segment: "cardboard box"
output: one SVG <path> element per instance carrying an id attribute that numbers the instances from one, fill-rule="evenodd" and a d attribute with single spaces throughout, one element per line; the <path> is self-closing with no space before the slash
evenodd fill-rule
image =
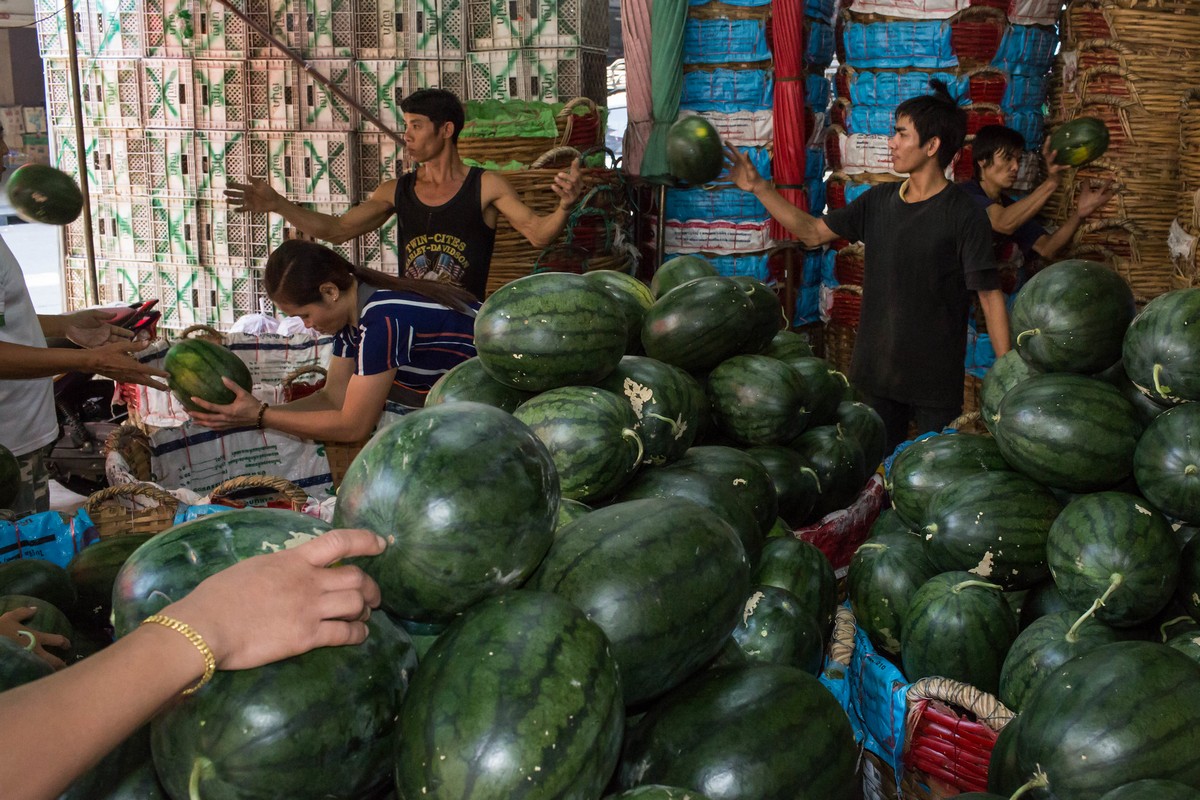
<path id="1" fill-rule="evenodd" d="M 0 124 L 6 136 L 12 137 L 13 141 L 9 142 L 10 146 L 14 146 L 19 136 L 25 132 L 25 122 L 21 107 L 17 106 L 10 107 L 0 107 Z"/>
<path id="2" fill-rule="evenodd" d="M 29 107 L 27 106 L 22 108 L 24 123 L 24 132 L 32 134 L 46 134 L 48 130 L 46 110 L 44 107 Z"/>

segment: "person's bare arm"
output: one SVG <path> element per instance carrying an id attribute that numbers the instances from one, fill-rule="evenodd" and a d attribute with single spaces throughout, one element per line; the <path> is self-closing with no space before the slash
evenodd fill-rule
<path id="1" fill-rule="evenodd" d="M 368 200 L 351 207 L 341 215 L 330 215 L 304 208 L 287 200 L 265 181 L 251 179 L 246 183 L 232 183 L 224 194 L 235 210 L 278 214 L 307 236 L 335 244 L 339 244 L 381 227 L 392 214 L 396 180 L 389 180 L 377 187 Z"/>
<path id="2" fill-rule="evenodd" d="M 1010 332 L 1004 294 L 1000 289 L 978 291 L 979 303 L 984 315 L 987 331 L 996 357 L 1000 357 L 1010 350 Z"/>
<path id="3" fill-rule="evenodd" d="M 1052 258 L 1071 242 L 1076 232 L 1084 220 L 1108 202 L 1115 193 L 1111 181 L 1100 183 L 1089 181 L 1081 187 L 1078 201 L 1074 210 L 1059 228 L 1051 234 L 1045 234 L 1038 239 L 1033 246 L 1033 250 L 1043 258 L 1048 260 Z"/>
<path id="4" fill-rule="evenodd" d="M 149 341 L 122 340 L 89 349 L 78 349 L 33 347 L 0 341 L 0 380 L 14 380 L 50 377 L 67 372 L 77 371 L 89 374 L 100 374 L 120 382 L 132 382 L 163 390 L 168 389 L 161 379 L 169 377 L 166 372 L 141 363 L 133 355 L 149 346 Z"/>
<path id="5" fill-rule="evenodd" d="M 6 800 L 33 800 L 57 797 L 68 785 L 200 678 L 206 663 L 197 647 L 181 634 L 158 624 L 141 626 L 103 650 L 66 669 L 0 694 L 0 779 Z M 254 668 L 320 647 L 360 644 L 367 636 L 366 621 L 380 602 L 379 587 L 356 566 L 328 566 L 353 556 L 374 556 L 382 552 L 386 542 L 368 530 L 333 530 L 297 547 L 244 560 L 204 580 L 189 595 L 158 612 L 187 624 L 201 636 L 211 650 L 219 670 Z"/>
<path id="6" fill-rule="evenodd" d="M 577 157 L 567 170 L 558 172 L 550 187 L 559 198 L 559 203 L 549 215 L 539 215 L 522 202 L 512 185 L 499 174 L 494 172 L 485 172 L 483 178 L 485 195 L 502 215 L 535 247 L 544 248 L 553 243 L 564 229 L 572 207 L 578 198 L 582 187 L 582 178 L 580 170 L 580 161 Z"/>
<path id="7" fill-rule="evenodd" d="M 839 238 L 822 219 L 814 217 L 783 198 L 770 182 L 761 176 L 746 154 L 731 145 L 726 145 L 726 157 L 730 166 L 729 179 L 738 188 L 751 193 L 762 203 L 770 215 L 788 230 L 799 238 L 802 243 L 811 248 L 825 244 Z"/>
<path id="8" fill-rule="evenodd" d="M 1055 163 L 1057 152 L 1050 149 L 1050 137 L 1046 136 L 1041 153 L 1046 166 L 1047 177 L 1026 196 L 1006 207 L 1001 207 L 999 203 L 995 203 L 988 207 L 987 211 L 993 230 L 1001 234 L 1010 235 L 1028 221 L 1038 214 L 1060 185 L 1069 166 Z"/>

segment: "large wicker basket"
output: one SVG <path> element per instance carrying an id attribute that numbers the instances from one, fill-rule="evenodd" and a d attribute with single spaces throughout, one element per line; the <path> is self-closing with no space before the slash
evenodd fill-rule
<path id="1" fill-rule="evenodd" d="M 101 539 L 132 535 L 155 534 L 172 527 L 179 502 L 174 496 L 154 485 L 146 483 L 128 483 L 108 487 L 94 493 L 88 497 L 83 506 L 91 519 Z"/>
<path id="2" fill-rule="evenodd" d="M 229 479 L 214 488 L 210 494 L 209 502 L 216 505 L 226 505 L 232 508 L 244 508 L 248 506 L 264 506 L 274 508 L 286 508 L 297 511 L 303 510 L 308 501 L 308 496 L 303 490 L 290 481 L 276 476 L 260 475 L 248 475 Z"/>

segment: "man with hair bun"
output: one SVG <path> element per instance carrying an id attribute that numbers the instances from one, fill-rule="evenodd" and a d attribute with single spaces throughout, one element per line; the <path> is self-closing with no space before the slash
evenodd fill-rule
<path id="1" fill-rule="evenodd" d="M 849 378 L 884 420 L 889 451 L 908 438 L 909 422 L 915 422 L 918 432 L 939 431 L 962 412 L 969 294 L 976 291 L 998 356 L 1008 351 L 1008 320 L 992 249 L 992 232 L 986 213 L 944 174 L 966 138 L 966 116 L 941 81 L 932 80 L 933 93 L 904 101 L 896 109 L 894 131 L 888 142 L 894 171 L 909 176 L 901 183 L 879 183 L 844 208 L 832 211 L 823 218 L 814 217 L 784 199 L 743 154 L 727 147 L 731 182 L 758 197 L 770 214 L 809 247 L 817 247 L 840 238 L 866 245 L 862 310 Z"/>

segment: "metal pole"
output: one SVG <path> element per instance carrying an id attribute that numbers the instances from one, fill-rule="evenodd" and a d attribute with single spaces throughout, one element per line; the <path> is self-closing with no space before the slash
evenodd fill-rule
<path id="1" fill-rule="evenodd" d="M 75 24 L 75 16 L 73 0 L 65 0 L 66 29 L 71 81 L 71 87 L 77 161 L 79 166 L 79 183 L 83 200 L 82 215 L 85 252 L 87 267 L 85 286 L 85 304 L 90 305 L 98 304 L 98 279 L 93 238 L 92 218 L 90 211 L 90 191 L 88 177 L 80 84 L 80 74 Z"/>
<path id="2" fill-rule="evenodd" d="M 286 44 L 275 37 L 265 28 L 227 0 L 218 0 L 221 4 L 231 11 L 270 43 L 274 47 L 314 77 L 321 85 L 355 110 L 385 134 L 403 147 L 404 143 L 402 136 L 389 129 L 385 123 L 365 108 L 349 95 L 337 86 L 328 78 L 319 72 L 308 62 L 289 48 Z"/>

